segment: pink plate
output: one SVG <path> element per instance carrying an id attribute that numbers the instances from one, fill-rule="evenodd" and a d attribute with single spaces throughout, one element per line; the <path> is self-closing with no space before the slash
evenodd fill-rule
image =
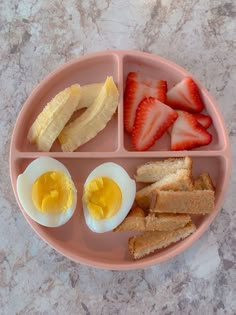
<path id="1" fill-rule="evenodd" d="M 189 73 L 177 65 L 165 59 L 146 53 L 134 51 L 107 51 L 87 55 L 72 60 L 63 65 L 46 77 L 33 91 L 23 106 L 16 123 L 12 138 L 10 154 L 10 170 L 13 189 L 20 208 L 26 219 L 31 226 L 41 238 L 60 253 L 75 261 L 99 268 L 117 270 L 127 270 L 147 267 L 167 260 L 182 252 L 197 240 L 206 230 L 221 208 L 229 180 L 231 164 L 231 157 L 229 141 L 223 119 L 215 102 L 204 87 Z M 133 261 L 128 253 L 127 244 L 128 238 L 132 233 L 119 233 L 111 232 L 100 234 L 94 233 L 87 228 L 84 220 L 81 199 L 83 184 L 90 172 L 98 165 L 109 160 L 119 164 L 125 168 L 132 178 L 137 165 L 151 160 L 170 157 L 182 157 L 187 155 L 193 158 L 193 170 L 195 177 L 204 171 L 209 172 L 216 188 L 216 198 L 215 209 L 210 215 L 193 218 L 197 228 L 196 232 L 186 239 L 166 248 L 138 261 Z M 205 111 L 212 117 L 213 123 L 209 130 L 213 137 L 211 144 L 191 151 L 169 151 L 169 136 L 164 136 L 147 152 L 136 152 L 132 149 L 130 136 L 123 131 L 123 105 L 124 83 L 129 71 L 139 71 L 149 76 L 159 79 L 167 80 L 169 88 L 186 76 L 193 77 L 200 89 L 206 107 Z M 95 138 L 72 153 L 63 153 L 56 141 L 49 153 L 38 152 L 35 146 L 28 143 L 27 136 L 29 128 L 46 103 L 61 90 L 72 84 L 77 83 L 81 85 L 104 81 L 108 75 L 112 75 L 118 86 L 120 96 L 118 110 L 104 130 L 98 134 Z M 78 190 L 78 203 L 74 216 L 63 226 L 56 228 L 48 228 L 40 225 L 33 221 L 27 216 L 18 199 L 16 191 L 16 184 L 17 176 L 22 173 L 32 160 L 43 155 L 54 157 L 63 163 L 70 172 Z"/>

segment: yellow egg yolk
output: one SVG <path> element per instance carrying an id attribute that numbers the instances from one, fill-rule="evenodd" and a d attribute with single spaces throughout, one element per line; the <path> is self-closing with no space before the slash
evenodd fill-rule
<path id="1" fill-rule="evenodd" d="M 97 177 L 86 184 L 83 197 L 88 209 L 90 214 L 94 219 L 99 220 L 106 219 L 111 217 L 115 215 L 120 208 L 122 199 L 122 195 L 121 191 L 119 187 L 112 179 L 105 177 Z"/>
<path id="2" fill-rule="evenodd" d="M 72 182 L 65 174 L 57 171 L 50 171 L 43 174 L 37 178 L 32 187 L 32 200 L 35 207 L 41 212 L 48 214 L 56 214 L 61 213 L 65 211 L 71 207 L 74 199 L 73 195 L 74 191 Z"/>

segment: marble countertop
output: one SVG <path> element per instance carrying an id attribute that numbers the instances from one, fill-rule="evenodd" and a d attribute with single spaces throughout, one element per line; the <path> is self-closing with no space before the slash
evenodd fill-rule
<path id="1" fill-rule="evenodd" d="M 32 89 L 50 72 L 71 58 L 91 52 L 112 49 L 134 49 L 158 54 L 179 64 L 191 72 L 206 86 L 217 102 L 226 122 L 232 147 L 233 163 L 235 165 L 236 145 L 236 66 L 235 62 L 236 50 L 235 34 L 236 30 L 236 9 L 235 2 L 231 0 L 197 0 L 185 1 L 164 0 L 160 1 L 148 0 L 129 1 L 125 0 L 80 1 L 70 0 L 64 1 L 14 0 L 10 1 L 3 0 L 0 4 L 0 96 L 1 119 L 0 124 L 0 150 L 2 157 L 1 165 L 0 210 L 0 315 L 47 314 L 162 314 L 236 314 L 235 294 L 236 290 L 236 211 L 235 204 L 236 170 L 233 166 L 230 185 L 222 209 L 208 230 L 194 245 L 181 255 L 167 262 L 141 270 L 121 272 L 100 270 L 72 262 L 49 247 L 35 233 L 27 223 L 17 205 L 12 190 L 9 175 L 9 148 L 11 136 L 17 115 Z"/>

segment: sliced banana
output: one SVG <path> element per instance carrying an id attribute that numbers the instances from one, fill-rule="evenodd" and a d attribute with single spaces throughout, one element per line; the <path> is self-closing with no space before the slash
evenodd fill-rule
<path id="1" fill-rule="evenodd" d="M 98 95 L 99 94 L 104 83 L 92 83 L 94 84 L 89 84 L 82 86 L 81 87 L 81 98 L 78 105 L 76 109 L 77 110 L 84 108 L 88 108 L 93 103 L 95 99 Z"/>
<path id="2" fill-rule="evenodd" d="M 71 152 L 77 149 L 78 147 L 87 142 L 97 135 L 106 125 L 116 110 L 118 103 L 118 99 L 119 95 L 118 90 L 114 82 L 112 77 L 107 77 L 106 81 L 102 87 L 100 92 L 94 101 L 84 113 L 76 119 L 70 123 L 63 129 L 58 138 L 60 142 L 63 151 Z"/>
<path id="3" fill-rule="evenodd" d="M 38 116 L 31 127 L 28 133 L 28 140 L 32 143 L 36 143 L 39 151 L 49 151 L 53 143 L 60 133 L 78 106 L 81 96 L 81 89 L 80 85 L 76 84 L 67 88 L 59 93 L 47 104 L 43 110 Z"/>

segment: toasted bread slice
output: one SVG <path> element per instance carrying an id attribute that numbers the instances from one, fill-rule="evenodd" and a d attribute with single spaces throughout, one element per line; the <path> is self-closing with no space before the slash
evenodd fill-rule
<path id="1" fill-rule="evenodd" d="M 138 230 L 139 231 L 145 231 L 145 213 L 141 208 L 137 207 L 136 207 L 132 209 L 131 210 L 127 216 L 120 225 L 115 228 L 114 230 L 115 232 L 126 231 Z"/>
<path id="2" fill-rule="evenodd" d="M 194 189 L 197 190 L 215 190 L 215 189 L 210 176 L 208 173 L 202 173 L 196 180 L 195 178 L 194 185 Z"/>
<path id="3" fill-rule="evenodd" d="M 191 216 L 184 214 L 157 214 L 153 213 L 146 216 L 144 211 L 141 208 L 137 207 L 132 209 L 128 215 L 118 227 L 114 231 L 118 232 L 123 231 L 156 231 L 154 230 L 161 231 L 169 231 L 184 227 L 187 223 L 191 221 Z"/>
<path id="4" fill-rule="evenodd" d="M 188 223 L 185 227 L 172 231 L 164 232 L 157 231 L 149 232 L 145 232 L 141 235 L 136 236 L 129 238 L 128 244 L 128 248 L 130 253 L 134 259 L 139 259 L 153 252 L 158 249 L 164 248 L 168 246 L 173 243 L 185 238 L 191 234 L 196 230 L 196 226 L 192 223 Z"/>
<path id="5" fill-rule="evenodd" d="M 170 231 L 178 229 L 185 226 L 187 223 L 191 222 L 191 218 L 189 215 L 185 214 L 176 214 L 160 213 L 162 214 L 152 213 L 154 214 L 149 214 L 145 219 L 146 226 L 145 231 Z"/>
<path id="6" fill-rule="evenodd" d="M 170 158 L 163 160 L 153 162 L 149 162 L 139 166 L 136 173 L 135 178 L 136 182 L 153 183 L 159 181 L 167 175 L 169 175 L 172 173 L 176 173 L 177 171 L 182 169 L 192 171 L 192 159 L 189 157 L 185 157 L 181 158 Z"/>
<path id="7" fill-rule="evenodd" d="M 160 180 L 150 185 L 143 188 L 136 193 L 136 197 L 135 198 L 137 203 L 140 207 L 144 209 L 148 209 L 150 206 L 151 194 L 157 190 L 185 190 L 189 191 L 193 189 L 193 182 L 192 178 L 191 171 L 190 171 L 186 169 L 181 169 L 176 171 L 176 173 L 171 174 L 167 175 Z"/>
<path id="8" fill-rule="evenodd" d="M 214 191 L 210 190 L 205 190 L 183 191 L 164 191 L 156 190 L 156 192 L 152 194 L 152 198 L 150 206 L 150 212 L 169 213 L 176 213 L 197 214 L 207 214 L 213 211 L 215 199 L 215 195 Z"/>

